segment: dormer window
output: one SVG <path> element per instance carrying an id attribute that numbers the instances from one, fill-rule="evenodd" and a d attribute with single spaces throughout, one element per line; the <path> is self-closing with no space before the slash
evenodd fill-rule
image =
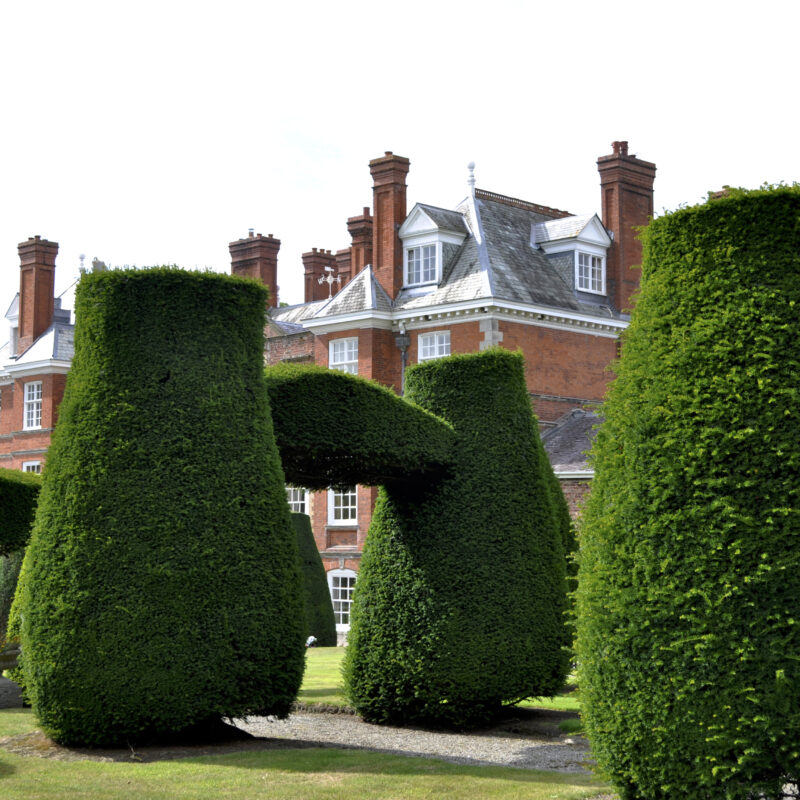
<path id="1" fill-rule="evenodd" d="M 576 285 L 578 290 L 598 294 L 605 295 L 605 257 L 584 252 L 577 252 L 576 275 Z"/>
<path id="2" fill-rule="evenodd" d="M 438 277 L 437 260 L 437 244 L 432 244 L 406 248 L 406 260 L 405 283 L 408 286 L 437 282 Z"/>
<path id="3" fill-rule="evenodd" d="M 417 203 L 397 233 L 404 244 L 404 268 L 403 279 L 404 287 L 417 289 L 420 294 L 430 291 L 441 282 L 444 273 L 449 267 L 450 261 L 463 243 L 468 233 L 463 215 L 459 212 L 451 211 Z"/>

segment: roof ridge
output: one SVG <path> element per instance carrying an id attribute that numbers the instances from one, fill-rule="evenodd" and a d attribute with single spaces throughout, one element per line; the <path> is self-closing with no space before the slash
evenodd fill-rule
<path id="1" fill-rule="evenodd" d="M 498 202 L 508 205 L 552 216 L 554 218 L 560 218 L 576 216 L 570 212 L 541 205 L 527 201 L 476 188 L 475 193 L 476 198 Z"/>

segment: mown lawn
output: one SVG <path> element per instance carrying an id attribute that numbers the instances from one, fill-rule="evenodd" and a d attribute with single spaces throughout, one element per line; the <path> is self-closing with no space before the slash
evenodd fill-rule
<path id="1" fill-rule="evenodd" d="M 329 648 L 308 648 L 307 653 L 307 663 L 305 675 L 298 699 L 300 702 L 336 705 L 346 705 L 341 674 L 341 662 L 345 648 L 327 647 Z M 518 705 L 525 707 L 551 709 L 561 711 L 580 711 L 580 702 L 578 690 L 574 689 L 552 698 L 537 698 L 523 701 Z"/>
<path id="2" fill-rule="evenodd" d="M 462 766 L 435 760 L 381 754 L 357 750 L 313 749 L 252 751 L 148 763 L 68 761 L 11 754 L 0 747 L 0 797 L 16 800 L 43 800 L 47 798 L 78 800 L 118 800 L 128 798 L 139 800 L 206 800 L 210 798 L 304 800 L 311 798 L 371 798 L 389 800 L 444 797 L 467 800 L 482 798 L 505 800 L 522 797 L 532 800 L 586 800 L 603 792 L 606 788 L 592 777 L 567 775 L 511 768 Z M 33 731 L 37 727 L 31 710 L 0 710 L 0 743 L 4 737 Z"/>

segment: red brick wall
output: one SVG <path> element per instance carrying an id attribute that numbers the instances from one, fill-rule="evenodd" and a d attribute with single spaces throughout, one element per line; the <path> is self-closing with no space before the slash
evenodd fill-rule
<path id="1" fill-rule="evenodd" d="M 607 384 L 612 377 L 606 368 L 616 356 L 616 339 L 563 330 L 558 330 L 500 320 L 500 331 L 503 335 L 502 346 L 510 350 L 522 349 L 526 362 L 526 378 L 529 391 L 534 394 L 580 399 L 590 402 L 598 402 L 603 398 Z"/>
<path id="2" fill-rule="evenodd" d="M 309 331 L 285 336 L 267 337 L 265 344 L 265 362 L 268 366 L 287 361 L 292 362 L 304 362 L 313 363 L 314 351 L 314 335 Z"/>
<path id="3" fill-rule="evenodd" d="M 46 451 L 50 444 L 52 430 L 56 423 L 58 415 L 58 408 L 63 398 L 66 376 L 62 374 L 44 374 L 31 376 L 19 379 L 12 384 L 3 386 L 0 390 L 2 394 L 0 416 L 0 465 L 9 468 L 20 469 L 24 461 L 46 461 Z M 42 380 L 42 428 L 30 431 L 23 431 L 24 395 L 24 384 L 38 380 Z"/>
<path id="4" fill-rule="evenodd" d="M 568 505 L 571 517 L 575 520 L 579 517 L 590 488 L 590 480 L 565 479 L 560 481 L 561 487 Z"/>

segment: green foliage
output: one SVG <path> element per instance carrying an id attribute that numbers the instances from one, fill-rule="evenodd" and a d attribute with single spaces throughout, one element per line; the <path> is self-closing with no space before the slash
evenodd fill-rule
<path id="1" fill-rule="evenodd" d="M 0 468 L 0 556 L 7 556 L 25 547 L 28 541 L 41 485 L 41 476 L 38 474 L 9 469 Z"/>
<path id="2" fill-rule="evenodd" d="M 763 191 L 737 192 L 657 219 L 646 229 L 642 286 L 594 449 L 596 475 L 583 518 L 577 609 L 579 675 L 586 725 L 599 766 L 615 781 L 625 800 L 777 798 L 786 777 L 800 778 L 800 400 L 800 186 Z"/>
<path id="3" fill-rule="evenodd" d="M 435 478 L 450 461 L 453 435 L 449 425 L 404 401 L 388 389 L 373 382 L 337 371 L 315 366 L 279 365 L 266 369 L 268 388 L 276 438 L 287 480 L 292 484 L 320 490 L 329 486 L 372 485 L 422 478 Z"/>
<path id="4" fill-rule="evenodd" d="M 161 268 L 145 271 L 111 271 L 83 276 L 76 295 L 75 353 L 50 451 L 31 541 L 27 551 L 13 612 L 21 623 L 22 662 L 30 698 L 45 731 L 60 743 L 95 745 L 161 737 L 228 716 L 287 713 L 301 683 L 304 660 L 304 625 L 297 549 L 285 497 L 284 481 L 273 436 L 262 367 L 265 290 L 253 281 Z"/>
<path id="5" fill-rule="evenodd" d="M 295 533 L 300 559 L 300 566 L 303 577 L 305 606 L 305 616 L 307 633 L 316 637 L 318 647 L 336 647 L 337 639 L 334 612 L 324 567 L 314 539 L 309 515 L 292 512 L 291 519 Z"/>
<path id="6" fill-rule="evenodd" d="M 452 473 L 441 481 L 420 486 L 388 485 L 381 490 L 363 556 L 351 614 L 351 628 L 344 669 L 349 702 L 369 721 L 466 727 L 487 720 L 503 705 L 531 695 L 552 695 L 563 686 L 568 666 L 563 532 L 556 523 L 547 462 L 538 435 L 525 384 L 522 356 L 497 349 L 478 354 L 444 358 L 409 368 L 406 385 L 408 399 L 449 422 L 455 432 Z"/>
<path id="7" fill-rule="evenodd" d="M 0 556 L 0 652 L 11 638 L 7 632 L 10 611 L 25 550 L 19 550 L 7 556 Z"/>

